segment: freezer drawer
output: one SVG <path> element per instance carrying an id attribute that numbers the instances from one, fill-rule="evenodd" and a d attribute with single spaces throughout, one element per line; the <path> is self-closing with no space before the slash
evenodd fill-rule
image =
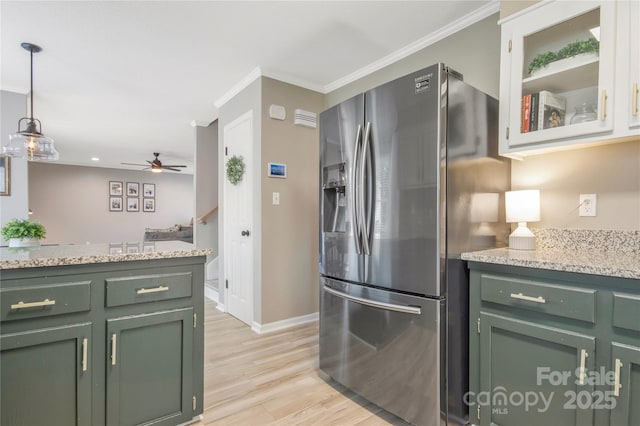
<path id="1" fill-rule="evenodd" d="M 441 390 L 440 385 L 442 351 L 441 315 L 445 301 L 424 298 L 395 293 L 321 277 L 320 333 L 319 364 L 321 370 L 335 380 L 379 406 L 414 424 L 421 425 L 440 425 Z"/>

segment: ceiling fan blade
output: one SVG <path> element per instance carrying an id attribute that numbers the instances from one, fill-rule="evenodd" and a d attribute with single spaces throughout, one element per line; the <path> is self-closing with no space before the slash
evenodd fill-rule
<path id="1" fill-rule="evenodd" d="M 163 164 L 162 167 L 166 168 L 168 167 L 172 167 L 183 168 L 187 166 L 183 165 L 167 165 Z"/>
<path id="2" fill-rule="evenodd" d="M 125 165 L 140 166 L 144 167 L 148 165 L 144 164 L 141 164 L 131 163 L 120 163 L 121 165 Z"/>
<path id="3" fill-rule="evenodd" d="M 182 170 L 178 169 L 172 167 L 166 166 L 161 167 L 166 170 L 176 171 L 177 172 L 182 172 L 180 171 Z"/>

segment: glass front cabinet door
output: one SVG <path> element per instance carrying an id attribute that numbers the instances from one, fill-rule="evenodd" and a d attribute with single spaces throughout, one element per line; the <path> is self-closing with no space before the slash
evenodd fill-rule
<path id="1" fill-rule="evenodd" d="M 611 137 L 614 126 L 614 98 L 616 26 L 616 3 L 611 1 L 593 2 L 567 2 L 560 1 L 541 3 L 502 21 L 502 40 L 500 96 L 500 153 L 517 158 L 519 154 L 543 152 L 553 149 Z"/>

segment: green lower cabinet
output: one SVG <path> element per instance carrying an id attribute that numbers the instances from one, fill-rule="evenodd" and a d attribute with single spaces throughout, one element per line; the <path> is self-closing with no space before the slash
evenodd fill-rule
<path id="1" fill-rule="evenodd" d="M 549 426 L 553 425 L 574 426 L 592 425 L 594 416 L 591 399 L 594 387 L 582 373 L 594 368 L 596 338 L 591 336 L 480 311 L 480 392 L 470 397 L 470 402 L 478 405 L 469 407 L 479 415 L 479 425 L 520 426 Z"/>
<path id="2" fill-rule="evenodd" d="M 616 397 L 616 407 L 611 411 L 610 422 L 610 426 L 635 426 L 640 425 L 640 347 L 633 346 L 612 342 L 612 371 L 614 372 L 615 380 L 613 391 L 618 384 L 618 389 Z"/>
<path id="3" fill-rule="evenodd" d="M 16 426 L 52 426 L 91 425 L 92 367 L 89 363 L 91 356 L 91 323 L 84 323 L 1 335 L 0 340 L 0 402 L 0 424 Z"/>
<path id="4" fill-rule="evenodd" d="M 116 426 L 136 425 L 140 423 L 158 425 L 174 425 L 186 422 L 194 417 L 194 397 L 192 389 L 194 308 L 186 308 L 148 314 L 111 319 L 107 319 L 107 356 L 106 411 L 107 425 Z"/>

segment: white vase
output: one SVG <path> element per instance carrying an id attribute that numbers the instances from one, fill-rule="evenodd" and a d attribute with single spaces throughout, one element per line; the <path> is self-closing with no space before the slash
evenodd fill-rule
<path id="1" fill-rule="evenodd" d="M 40 240 L 36 238 L 10 238 L 9 243 L 9 247 L 33 247 L 40 246 Z"/>

